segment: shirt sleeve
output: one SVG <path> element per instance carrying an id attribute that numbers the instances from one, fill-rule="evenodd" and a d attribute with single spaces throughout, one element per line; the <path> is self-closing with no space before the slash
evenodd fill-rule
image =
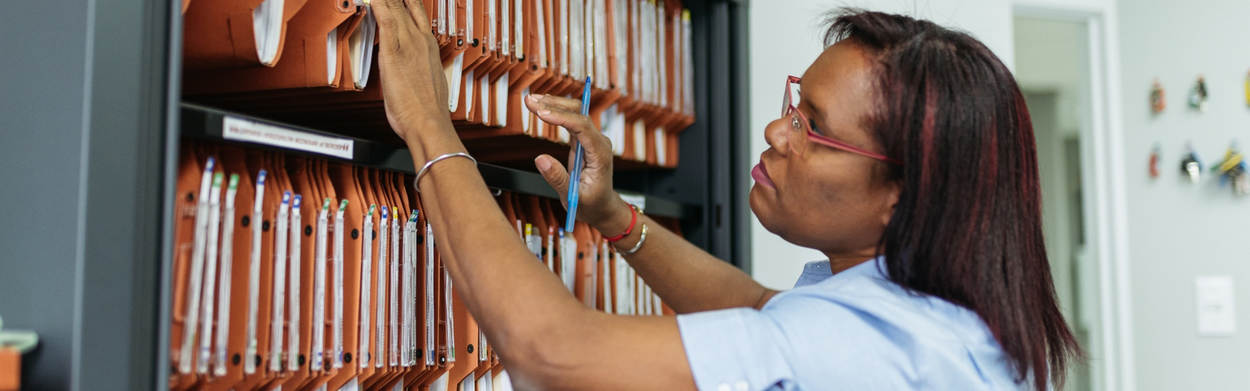
<path id="1" fill-rule="evenodd" d="M 741 391 L 762 390 L 775 388 L 788 389 L 794 384 L 794 372 L 787 360 L 788 343 L 777 323 L 765 313 L 747 307 L 679 315 L 677 319 L 682 341 L 697 389 L 705 391 Z"/>

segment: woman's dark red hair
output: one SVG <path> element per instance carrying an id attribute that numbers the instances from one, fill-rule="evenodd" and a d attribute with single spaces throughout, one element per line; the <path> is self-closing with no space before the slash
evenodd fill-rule
<path id="1" fill-rule="evenodd" d="M 830 14 L 826 46 L 842 41 L 863 47 L 873 63 L 878 85 L 876 110 L 862 120 L 890 156 L 903 160 L 903 165 L 889 168 L 889 178 L 901 185 L 900 197 L 878 247 L 891 280 L 912 291 L 936 296 L 972 310 L 982 318 L 1012 362 L 1019 381 L 1031 381 L 1038 390 L 1045 390 L 1048 381 L 1061 386 L 1068 361 L 1082 354 L 1058 307 L 1043 239 L 1038 171 L 1032 123 L 1022 95 L 1011 73 L 988 48 L 970 35 L 906 16 L 846 9 Z"/>

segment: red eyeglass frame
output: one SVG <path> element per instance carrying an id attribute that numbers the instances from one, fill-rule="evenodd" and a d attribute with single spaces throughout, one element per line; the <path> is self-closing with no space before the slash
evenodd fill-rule
<path id="1" fill-rule="evenodd" d="M 795 119 L 791 119 L 791 126 L 797 125 L 805 130 L 808 139 L 819 144 L 884 162 L 896 165 L 902 165 L 901 161 L 889 157 L 885 155 L 866 150 L 817 133 L 813 129 L 809 120 L 793 103 L 791 86 L 801 83 L 801 78 L 791 75 L 787 77 L 783 99 L 782 117 L 797 115 L 799 124 L 795 124 Z"/>

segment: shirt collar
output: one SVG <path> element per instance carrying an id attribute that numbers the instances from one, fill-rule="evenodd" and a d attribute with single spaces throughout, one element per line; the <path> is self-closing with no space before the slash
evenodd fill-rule
<path id="1" fill-rule="evenodd" d="M 884 278 L 884 257 L 880 256 L 875 258 L 861 263 L 845 270 L 837 274 L 837 276 L 846 278 L 859 277 L 869 277 Z M 829 268 L 828 261 L 823 261 L 827 270 Z"/>
<path id="2" fill-rule="evenodd" d="M 794 287 L 799 287 L 814 284 L 835 277 L 832 273 L 828 259 L 806 263 L 802 272 Z M 836 275 L 840 279 L 863 277 L 885 278 L 884 273 L 883 257 L 877 257 L 842 271 Z"/>

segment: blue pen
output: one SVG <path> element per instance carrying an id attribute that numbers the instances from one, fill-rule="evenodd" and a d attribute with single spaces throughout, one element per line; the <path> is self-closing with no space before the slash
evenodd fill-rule
<path id="1" fill-rule="evenodd" d="M 579 141 L 575 140 L 576 150 L 570 174 L 570 186 L 567 197 L 567 203 L 569 206 L 566 221 L 565 231 L 570 233 L 573 232 L 579 196 L 579 190 L 580 178 L 584 163 L 584 150 Z M 581 113 L 583 115 L 588 115 L 590 102 L 591 88 L 591 77 L 586 77 L 585 86 L 583 91 Z"/>

